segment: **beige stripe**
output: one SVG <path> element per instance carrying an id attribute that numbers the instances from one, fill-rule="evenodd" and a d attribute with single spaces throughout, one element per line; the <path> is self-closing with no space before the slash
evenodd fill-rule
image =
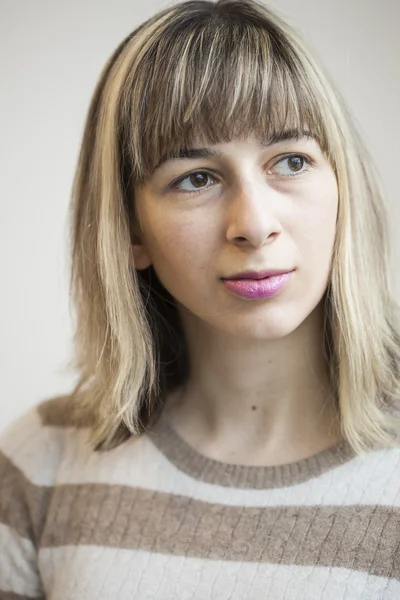
<path id="1" fill-rule="evenodd" d="M 22 538 L 6 525 L 0 523 L 0 589 L 17 594 L 34 598 L 42 594 L 42 588 L 38 572 L 37 559 L 37 552 L 33 544 L 30 540 Z"/>
<path id="2" fill-rule="evenodd" d="M 75 548 L 67 547 L 41 549 L 39 560 L 44 581 L 53 581 L 51 598 L 82 600 L 195 600 L 389 600 L 400 600 L 400 582 L 370 575 L 364 572 L 335 568 L 248 563 L 224 562 L 128 550 L 89 546 Z"/>
<path id="3" fill-rule="evenodd" d="M 87 484 L 75 486 L 61 486 L 55 489 L 41 546 L 58 546 L 67 544 L 98 545 L 150 551 L 167 554 L 222 560 L 281 564 L 329 566 L 365 571 L 377 576 L 400 578 L 399 544 L 400 536 L 400 510 L 382 506 L 302 507 L 243 508 L 203 502 L 182 496 L 126 487 Z"/>
<path id="4" fill-rule="evenodd" d="M 175 600 L 182 597 L 182 588 L 190 582 L 190 591 L 198 591 L 190 598 L 225 598 L 228 586 L 230 600 L 241 600 L 249 598 L 281 598 L 284 589 L 290 591 L 290 600 L 302 600 L 322 597 L 322 589 L 324 600 L 335 600 L 347 598 L 351 600 L 374 600 L 378 598 L 392 600 L 400 598 L 400 584 L 398 580 L 375 577 L 363 572 L 334 568 L 315 567 L 223 562 L 181 557 L 131 550 L 116 550 L 112 548 L 98 548 L 94 546 L 82 546 L 74 550 L 69 547 L 41 549 L 39 557 L 43 581 L 52 581 L 56 572 L 56 581 L 52 587 L 52 597 L 94 600 L 115 598 L 115 575 L 118 570 L 118 583 L 123 582 L 117 596 L 119 600 L 129 600 L 143 598 L 159 598 L 162 590 L 162 600 Z M 43 599 L 33 593 L 2 595 L 2 586 L 0 582 L 0 598 Z M 154 593 L 156 588 L 160 594 Z"/>
<path id="5" fill-rule="evenodd" d="M 40 537 L 42 531 L 45 518 L 45 512 L 51 492 L 53 488 L 33 485 L 15 465 L 0 450 L 0 522 L 10 527 L 24 538 L 32 540 L 35 544 Z"/>

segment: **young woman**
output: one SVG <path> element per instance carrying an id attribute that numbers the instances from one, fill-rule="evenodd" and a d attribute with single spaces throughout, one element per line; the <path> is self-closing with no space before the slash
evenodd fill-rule
<path id="1" fill-rule="evenodd" d="M 221 0 L 215 3 L 195 0 L 171 6 L 144 23 L 121 43 L 105 66 L 91 102 L 72 194 L 72 289 L 76 305 L 76 366 L 81 378 L 70 396 L 44 401 L 7 430 L 1 439 L 0 544 L 0 595 L 2 599 L 48 598 L 52 600 L 145 599 L 393 600 L 400 597 L 400 565 L 399 334 L 396 305 L 390 294 L 386 210 L 374 167 L 339 94 L 298 35 L 271 10 L 254 1 Z"/>

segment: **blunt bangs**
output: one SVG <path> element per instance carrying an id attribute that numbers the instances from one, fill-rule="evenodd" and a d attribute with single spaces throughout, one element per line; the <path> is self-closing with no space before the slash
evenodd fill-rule
<path id="1" fill-rule="evenodd" d="M 300 136 L 305 130 L 315 138 L 326 155 L 331 156 L 326 121 L 322 109 L 323 103 L 305 76 L 304 66 L 281 32 L 268 21 L 263 27 L 244 14 L 238 16 L 223 12 L 224 6 L 211 5 L 210 14 L 204 15 L 204 4 L 201 13 L 170 22 L 166 27 L 162 25 L 135 65 L 129 86 L 125 87 L 124 107 L 130 111 L 129 118 L 122 118 L 122 147 L 129 152 L 129 178 L 139 185 L 146 181 L 160 162 L 174 156 L 183 148 L 189 148 L 195 140 L 213 145 L 254 134 L 262 141 L 274 139 L 275 135 L 288 130 Z"/>

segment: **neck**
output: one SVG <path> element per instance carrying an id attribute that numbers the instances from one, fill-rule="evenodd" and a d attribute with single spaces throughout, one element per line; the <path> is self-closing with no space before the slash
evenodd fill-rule
<path id="1" fill-rule="evenodd" d="M 200 452 L 218 460 L 248 464 L 280 464 L 305 458 L 332 445 L 341 439 L 337 409 L 331 393 L 328 366 L 323 356 L 322 343 L 323 308 L 322 303 L 293 333 L 278 340 L 239 339 L 207 326 L 193 314 L 182 314 L 190 356 L 191 370 L 189 382 L 168 398 L 167 413 L 177 432 Z"/>

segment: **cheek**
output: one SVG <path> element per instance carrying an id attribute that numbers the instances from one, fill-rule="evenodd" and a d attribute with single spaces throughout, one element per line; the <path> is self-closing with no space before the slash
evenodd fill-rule
<path id="1" fill-rule="evenodd" d="M 329 173 L 315 181 L 314 185 L 307 190 L 307 195 L 303 197 L 299 205 L 301 209 L 296 220 L 296 229 L 304 244 L 315 252 L 329 248 L 330 251 L 334 241 L 335 236 L 338 204 L 338 192 L 336 179 L 333 173 Z"/>
<path id="2" fill-rule="evenodd" d="M 319 207 L 315 207 L 312 212 L 307 214 L 307 218 L 303 220 L 303 222 L 298 224 L 299 230 L 301 229 L 302 238 L 304 243 L 316 252 L 320 249 L 329 248 L 333 245 L 336 228 L 336 220 L 337 212 L 332 204 L 331 206 Z"/>
<path id="3" fill-rule="evenodd" d="M 335 239 L 338 202 L 336 186 L 332 186 L 326 192 L 313 196 L 317 199 L 309 203 L 298 221 L 293 235 L 300 257 L 300 263 L 305 271 L 308 284 L 315 288 L 325 288 L 328 282 Z"/>
<path id="4" fill-rule="evenodd" d="M 180 219 L 175 217 L 167 220 L 161 220 L 153 222 L 153 226 L 148 240 L 154 267 L 157 272 L 165 282 L 174 280 L 178 282 L 182 279 L 186 282 L 193 278 L 198 278 L 199 274 L 207 268 L 211 261 L 211 257 L 215 252 L 215 232 L 210 230 L 208 218 L 208 227 L 201 222 L 201 218 Z"/>

